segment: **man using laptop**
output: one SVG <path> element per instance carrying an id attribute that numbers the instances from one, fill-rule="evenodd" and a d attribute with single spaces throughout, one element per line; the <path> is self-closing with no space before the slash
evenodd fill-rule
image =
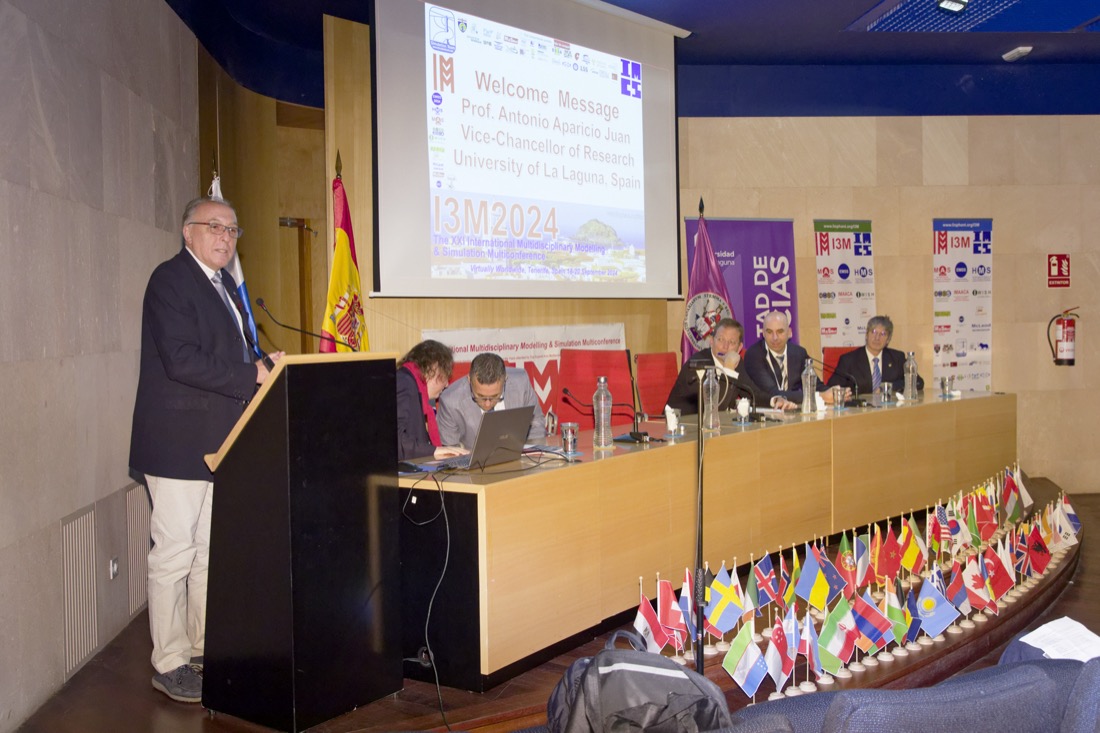
<path id="1" fill-rule="evenodd" d="M 545 437 L 545 427 L 543 414 L 538 404 L 537 396 L 524 370 L 519 368 L 506 368 L 502 357 L 492 353 L 481 353 L 472 360 L 469 374 L 448 386 L 440 396 L 437 411 L 437 421 L 443 445 L 461 445 L 470 449 L 476 437 L 485 412 L 525 406 L 533 406 L 531 423 L 526 442 L 530 443 Z"/>

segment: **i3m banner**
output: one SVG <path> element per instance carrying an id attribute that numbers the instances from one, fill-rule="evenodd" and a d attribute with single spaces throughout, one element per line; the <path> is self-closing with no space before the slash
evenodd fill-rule
<path id="1" fill-rule="evenodd" d="M 927 387 L 939 394 L 942 378 L 954 379 L 954 390 L 987 392 L 991 390 L 992 362 L 992 219 L 933 219 L 933 384 Z"/>

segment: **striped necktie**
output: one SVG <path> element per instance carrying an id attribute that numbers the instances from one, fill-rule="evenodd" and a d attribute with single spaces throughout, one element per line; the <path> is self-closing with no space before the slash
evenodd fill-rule
<path id="1" fill-rule="evenodd" d="M 775 371 L 775 373 L 777 384 L 780 390 L 787 390 L 787 371 L 784 354 L 772 355 L 778 368 Z"/>
<path id="2" fill-rule="evenodd" d="M 872 392 L 877 391 L 881 385 L 882 377 L 879 362 L 879 357 L 874 357 L 873 360 L 872 383 Z"/>
<path id="3" fill-rule="evenodd" d="M 233 321 L 242 335 L 244 335 L 240 318 L 229 297 L 223 282 L 221 273 L 219 270 L 210 278 L 225 305 L 229 311 Z M 246 342 L 246 339 L 242 338 L 242 356 L 246 362 L 251 361 L 249 353 L 249 348 Z"/>

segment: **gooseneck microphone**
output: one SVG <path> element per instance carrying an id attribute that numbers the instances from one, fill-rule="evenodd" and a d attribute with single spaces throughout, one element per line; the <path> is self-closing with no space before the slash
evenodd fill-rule
<path id="1" fill-rule="evenodd" d="M 689 358 L 687 366 L 697 371 L 702 370 L 706 368 L 715 366 L 713 358 L 710 356 L 700 357 L 699 354 L 694 354 Z"/>
<path id="2" fill-rule="evenodd" d="M 320 334 L 305 330 L 283 323 L 276 319 L 266 306 L 263 298 L 257 298 L 255 302 L 268 316 L 274 322 L 280 327 L 314 337 L 320 340 L 344 346 L 356 352 L 359 351 L 346 342 L 335 338 L 326 334 Z"/>
<path id="3" fill-rule="evenodd" d="M 629 434 L 631 438 L 635 442 L 649 442 L 650 438 L 647 432 L 643 432 L 639 430 L 639 419 L 640 413 L 634 410 L 634 405 L 626 403 L 612 403 L 612 407 L 623 407 L 629 409 L 633 417 L 633 429 Z M 594 408 L 593 404 L 581 400 L 567 388 L 563 388 L 562 392 L 564 396 L 584 407 L 592 408 L 594 413 Z"/>
<path id="4" fill-rule="evenodd" d="M 760 422 L 766 421 L 767 417 L 758 411 L 755 392 L 737 379 L 731 377 L 723 371 L 717 368 L 712 357 L 708 356 L 700 357 L 697 353 L 689 359 L 687 366 L 692 369 L 696 370 L 696 374 L 688 379 L 688 385 L 695 384 L 700 378 L 701 372 L 707 368 L 715 367 L 717 377 L 725 382 L 727 388 L 731 387 L 739 393 L 747 396 L 751 404 L 750 420 Z M 729 409 L 736 409 L 732 403 Z"/>
<path id="5" fill-rule="evenodd" d="M 859 397 L 859 387 L 858 382 L 854 376 L 835 367 L 827 364 L 823 361 L 812 356 L 807 353 L 807 358 L 812 362 L 822 367 L 822 374 L 823 378 L 826 369 L 832 370 L 832 372 L 842 378 L 851 382 L 852 387 L 852 398 L 845 403 L 846 406 L 855 407 L 863 407 L 867 405 L 867 401 Z"/>
<path id="6" fill-rule="evenodd" d="M 750 416 L 752 421 L 765 421 L 766 417 L 764 415 L 757 412 L 756 396 L 752 389 L 727 376 L 727 382 L 735 389 L 743 394 L 747 395 L 750 401 L 751 407 Z"/>

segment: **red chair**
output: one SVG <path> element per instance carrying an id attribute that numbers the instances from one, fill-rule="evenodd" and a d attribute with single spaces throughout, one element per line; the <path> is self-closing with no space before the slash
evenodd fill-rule
<path id="1" fill-rule="evenodd" d="M 642 353 L 634 355 L 639 410 L 649 416 L 659 416 L 663 414 L 664 406 L 679 373 L 679 358 L 677 352 L 661 352 L 657 353 Z"/>
<path id="2" fill-rule="evenodd" d="M 559 422 L 578 422 L 581 430 L 589 430 L 594 428 L 593 408 L 579 403 L 591 403 L 598 376 L 606 376 L 613 403 L 634 405 L 629 357 L 626 350 L 561 349 L 555 390 L 556 410 Z M 611 425 L 633 425 L 634 410 L 625 406 L 619 406 L 612 409 Z M 571 399 L 564 394 L 567 388 L 577 399 Z"/>
<path id="3" fill-rule="evenodd" d="M 452 376 L 451 374 L 450 383 L 452 383 L 460 379 L 469 373 L 471 362 L 459 362 L 457 361 L 453 363 Z"/>

